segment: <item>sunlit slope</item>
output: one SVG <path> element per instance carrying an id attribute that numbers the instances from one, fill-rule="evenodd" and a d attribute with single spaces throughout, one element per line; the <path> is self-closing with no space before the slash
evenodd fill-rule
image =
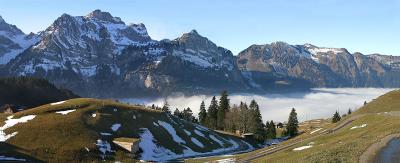
<path id="1" fill-rule="evenodd" d="M 338 130 L 329 134 L 322 134 L 316 138 L 304 141 L 299 140 L 301 143 L 289 148 L 257 159 L 252 161 L 259 162 L 359 162 L 360 156 L 365 152 L 368 147 L 384 138 L 385 136 L 400 133 L 400 115 L 398 111 L 400 111 L 400 91 L 396 90 L 388 93 L 374 100 L 361 108 L 356 112 L 345 118 L 342 122 L 348 119 L 355 119 Z"/>
<path id="2" fill-rule="evenodd" d="M 380 113 L 385 112 L 400 111 L 400 90 L 395 90 L 383 95 L 376 99 L 368 103 L 356 112 L 357 114 L 370 113 Z"/>
<path id="3" fill-rule="evenodd" d="M 26 122 L 22 122 L 15 125 L 4 130 L 5 137 L 12 135 L 5 143 L 1 143 L 2 147 L 0 151 L 0 155 L 13 156 L 24 156 L 29 160 L 29 157 L 39 160 L 46 161 L 58 161 L 62 162 L 69 161 L 94 161 L 98 160 L 123 161 L 131 161 L 129 152 L 113 144 L 112 140 L 119 137 L 136 138 L 141 138 L 140 148 L 142 152 L 135 159 L 156 160 L 166 160 L 184 157 L 199 156 L 207 154 L 248 150 L 252 148 L 250 144 L 238 138 L 213 132 L 203 127 L 180 119 L 160 111 L 147 109 L 142 106 L 134 106 L 118 103 L 113 101 L 82 98 L 40 106 L 26 111 L 17 113 L 7 119 L 18 120 L 29 118 Z M 6 126 L 11 122 L 6 120 L 6 115 L 0 115 L 0 126 Z"/>

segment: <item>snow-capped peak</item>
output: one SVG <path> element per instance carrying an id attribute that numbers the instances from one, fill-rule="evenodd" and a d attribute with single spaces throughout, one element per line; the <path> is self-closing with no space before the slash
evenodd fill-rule
<path id="1" fill-rule="evenodd" d="M 110 13 L 101 11 L 102 10 L 96 9 L 98 10 L 95 10 L 90 13 L 86 16 L 86 18 L 90 18 L 95 19 L 102 21 L 114 23 L 120 24 L 124 24 L 124 22 L 120 19 L 122 18 L 117 17 L 113 17 Z"/>

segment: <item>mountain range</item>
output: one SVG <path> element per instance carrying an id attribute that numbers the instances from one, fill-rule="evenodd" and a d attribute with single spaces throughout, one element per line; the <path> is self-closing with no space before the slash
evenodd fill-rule
<path id="1" fill-rule="evenodd" d="M 217 45 L 194 30 L 184 34 L 180 37 L 173 40 L 154 40 L 149 36 L 144 24 L 128 24 L 106 12 L 96 10 L 85 16 L 72 16 L 65 13 L 58 18 L 46 29 L 36 34 L 25 34 L 15 26 L 8 24 L 0 17 L 0 70 L 1 76 L 33 76 L 47 79 L 58 87 L 67 88 L 82 96 L 101 97 L 128 97 L 148 95 L 164 95 L 176 92 L 181 92 L 190 94 L 201 93 L 214 93 L 223 90 L 234 92 L 296 91 L 301 90 L 306 90 L 313 87 L 400 87 L 400 56 L 392 56 L 377 54 L 366 55 L 359 53 L 351 53 L 343 48 L 330 48 L 318 47 L 310 44 L 298 45 L 292 45 L 282 42 L 278 42 L 262 45 L 252 45 L 235 56 L 231 51 Z"/>

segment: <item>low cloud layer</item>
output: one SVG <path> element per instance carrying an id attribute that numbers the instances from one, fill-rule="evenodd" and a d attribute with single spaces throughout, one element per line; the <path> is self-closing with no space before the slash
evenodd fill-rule
<path id="1" fill-rule="evenodd" d="M 301 121 L 319 118 L 326 118 L 331 117 L 336 110 L 339 110 L 340 114 L 346 113 L 349 108 L 354 110 L 361 106 L 366 101 L 370 101 L 394 89 L 366 88 L 322 88 L 320 89 L 314 89 L 310 92 L 301 93 L 279 94 L 253 95 L 255 94 L 233 94 L 229 96 L 231 105 L 238 104 L 242 101 L 248 103 L 253 99 L 257 101 L 260 107 L 261 113 L 264 121 L 271 120 L 282 122 L 287 121 L 288 116 L 291 108 L 295 108 L 297 111 L 299 120 Z M 207 107 L 211 100 L 212 96 L 200 95 L 192 96 L 187 97 L 183 96 L 166 98 L 172 111 L 176 108 L 180 110 L 189 107 L 193 110 L 196 117 L 197 115 L 201 101 L 204 100 Z M 149 105 L 156 104 L 154 105 L 162 106 L 165 100 L 160 98 L 161 99 L 119 99 L 125 102 Z"/>

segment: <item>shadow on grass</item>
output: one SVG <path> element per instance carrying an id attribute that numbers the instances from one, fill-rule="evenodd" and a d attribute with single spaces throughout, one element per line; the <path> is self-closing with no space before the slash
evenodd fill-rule
<path id="1" fill-rule="evenodd" d="M 44 162 L 26 154 L 26 153 L 30 152 L 12 145 L 4 142 L 0 142 L 0 156 L 16 158 L 17 160 L 14 161 L 10 160 L 6 161 L 4 160 L 0 160 L 0 162 L 21 162 L 18 160 L 25 159 L 25 162 L 31 162 L 40 163 Z"/>

